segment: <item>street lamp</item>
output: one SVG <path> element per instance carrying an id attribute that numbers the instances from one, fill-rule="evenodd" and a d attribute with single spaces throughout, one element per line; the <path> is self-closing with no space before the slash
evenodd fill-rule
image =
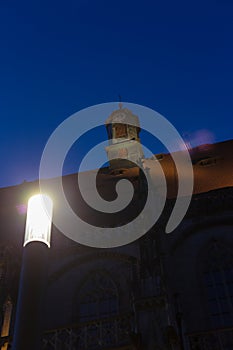
<path id="1" fill-rule="evenodd" d="M 16 314 L 16 318 L 13 339 L 13 350 L 41 350 L 41 323 L 43 307 L 43 296 L 46 283 L 47 270 L 48 248 L 50 245 L 52 219 L 53 203 L 49 196 L 42 194 L 37 194 L 29 199 L 28 204 L 26 224 L 21 272 Z"/>
<path id="2" fill-rule="evenodd" d="M 24 247 L 29 243 L 35 241 L 39 241 L 45 243 L 49 248 L 50 246 L 51 233 L 52 215 L 53 205 L 52 201 L 49 196 L 40 194 L 38 194 L 31 197 L 28 202 L 27 216 L 25 234 L 24 243 Z"/>

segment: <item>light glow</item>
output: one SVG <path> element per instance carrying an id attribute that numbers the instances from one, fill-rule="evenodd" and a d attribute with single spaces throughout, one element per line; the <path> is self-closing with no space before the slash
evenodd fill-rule
<path id="1" fill-rule="evenodd" d="M 51 229 L 52 219 L 53 203 L 50 197 L 44 194 L 39 194 L 31 197 L 28 202 L 26 225 L 25 233 L 24 246 L 26 246 L 29 242 L 36 241 L 44 242 L 50 248 Z"/>

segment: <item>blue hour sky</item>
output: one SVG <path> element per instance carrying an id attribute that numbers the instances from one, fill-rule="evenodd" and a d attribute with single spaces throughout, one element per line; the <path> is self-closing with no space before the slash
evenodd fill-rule
<path id="1" fill-rule="evenodd" d="M 45 144 L 51 133 L 62 121 L 75 112 L 92 105 L 118 100 L 119 93 L 124 101 L 144 105 L 157 111 L 170 120 L 184 138 L 193 146 L 199 143 L 216 142 L 233 139 L 233 3 L 229 0 L 186 1 L 90 0 L 45 1 L 3 0 L 0 4 L 0 66 L 1 166 L 0 187 L 20 184 L 25 180 L 30 181 L 38 178 L 39 162 Z M 78 162 L 93 141 L 98 142 L 105 130 L 100 130 L 82 141 L 79 146 L 79 151 L 66 162 L 66 173 L 77 171 L 76 157 Z M 148 135 L 141 133 L 142 142 Z M 157 153 L 161 151 L 159 147 L 152 152 Z"/>

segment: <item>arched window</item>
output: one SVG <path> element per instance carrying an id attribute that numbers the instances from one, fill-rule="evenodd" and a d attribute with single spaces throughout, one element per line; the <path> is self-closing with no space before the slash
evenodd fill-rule
<path id="1" fill-rule="evenodd" d="M 212 326 L 215 328 L 222 327 L 226 327 L 233 326 L 233 255 L 230 249 L 229 249 L 218 242 L 214 241 L 208 248 L 206 257 L 204 265 L 204 281 L 207 299 L 208 301 L 208 307 L 212 322 Z"/>
<path id="2" fill-rule="evenodd" d="M 114 315 L 118 312 L 118 293 L 117 288 L 115 284 L 111 278 L 104 272 L 97 271 L 91 274 L 83 284 L 79 296 L 80 303 L 79 308 L 79 322 L 83 322 L 101 318 L 108 317 Z"/>
<path id="3" fill-rule="evenodd" d="M 1 337 L 5 337 L 9 336 L 10 328 L 11 319 L 12 309 L 13 305 L 12 304 L 11 298 L 8 296 L 4 304 L 3 310 L 4 312 L 4 316 L 3 323 L 1 331 Z"/>
<path id="4" fill-rule="evenodd" d="M 0 247 L 0 288 L 2 288 L 2 284 L 4 281 L 6 272 L 7 260 L 6 249 L 4 247 Z"/>

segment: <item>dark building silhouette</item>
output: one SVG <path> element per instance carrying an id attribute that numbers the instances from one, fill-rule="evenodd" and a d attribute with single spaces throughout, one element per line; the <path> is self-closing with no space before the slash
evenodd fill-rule
<path id="1" fill-rule="evenodd" d="M 159 161 L 167 180 L 167 202 L 161 217 L 149 232 L 134 242 L 121 247 L 104 249 L 84 246 L 69 239 L 53 227 L 51 247 L 49 251 L 48 276 L 42 310 L 43 320 L 43 350 L 77 349 L 166 350 L 228 350 L 233 349 L 233 140 L 210 145 L 202 145 L 191 150 L 194 175 L 194 189 L 191 204 L 183 221 L 172 234 L 165 234 L 165 227 L 174 204 L 178 185 L 178 181 L 171 155 L 167 154 L 159 154 L 157 159 L 145 160 L 152 182 L 156 180 L 156 173 L 153 169 L 153 162 Z M 118 179 L 125 178 L 132 182 L 135 192 L 133 202 L 121 217 L 111 216 L 107 223 L 105 218 L 91 213 L 82 200 L 77 188 L 76 174 L 64 176 L 63 181 L 65 191 L 71 205 L 84 218 L 98 225 L 115 226 L 121 225 L 139 212 L 146 198 L 147 187 L 143 176 L 136 165 L 128 161 L 128 157 L 133 155 L 135 163 L 139 162 L 143 155 L 142 148 L 138 145 L 140 126 L 136 116 L 121 107 L 110 116 L 106 123 L 109 138 L 114 137 L 107 149 L 109 157 L 120 158 L 119 162 L 110 160 L 110 167 L 101 169 L 98 174 L 97 185 L 102 196 L 106 199 L 112 200 L 112 191 Z M 1 349 L 11 349 L 21 264 L 27 198 L 38 190 L 38 181 L 7 188 L 0 189 L 0 306 Z M 56 200 L 56 179 L 52 179 L 48 182 L 49 194 Z M 128 115 L 135 121 L 135 127 L 125 125 L 124 114 Z"/>

